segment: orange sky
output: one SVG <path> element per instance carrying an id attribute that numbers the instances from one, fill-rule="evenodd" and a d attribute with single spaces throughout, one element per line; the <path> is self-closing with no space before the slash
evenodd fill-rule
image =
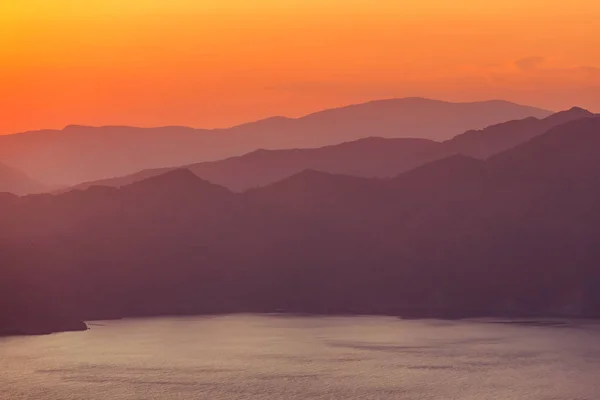
<path id="1" fill-rule="evenodd" d="M 1 0 L 0 11 L 0 134 L 39 128 L 60 128 L 67 124 L 186 125 L 200 127 L 226 126 L 273 115 L 296 116 L 324 108 L 380 98 L 416 96 L 455 100 L 505 99 L 558 110 L 577 104 L 600 113 L 600 2 L 587 0 L 154 0 Z"/>

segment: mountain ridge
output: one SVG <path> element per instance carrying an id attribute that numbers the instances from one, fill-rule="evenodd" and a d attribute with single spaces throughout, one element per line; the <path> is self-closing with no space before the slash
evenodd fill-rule
<path id="1" fill-rule="evenodd" d="M 549 111 L 507 102 L 486 102 L 456 103 L 423 99 L 393 99 L 376 101 L 316 112 L 300 118 L 270 118 L 228 128 L 212 130 L 181 127 L 142 128 L 110 125 L 99 127 L 70 125 L 61 130 L 42 130 L 0 136 L 0 159 L 49 185 L 73 185 L 83 182 L 125 175 L 151 168 L 174 167 L 205 161 L 213 161 L 246 153 L 259 148 L 273 149 L 319 147 L 371 136 L 394 137 L 412 137 L 444 139 L 474 128 L 480 128 L 510 119 L 550 115 Z"/>
<path id="2" fill-rule="evenodd" d="M 0 265 L 6 265 L 0 285 L 0 316 L 19 316 L 34 308 L 83 320 L 135 316 L 237 312 L 271 312 L 278 309 L 321 314 L 344 313 L 370 313 L 417 317 L 526 316 L 600 317 L 600 308 L 599 191 L 600 167 L 600 116 L 568 122 L 486 160 L 455 154 L 387 179 L 371 179 L 304 170 L 282 181 L 241 193 L 232 193 L 221 187 L 214 187 L 187 171 L 175 171 L 118 189 L 93 188 L 58 195 L 0 196 Z"/>
<path id="3" fill-rule="evenodd" d="M 289 176 L 304 169 L 316 169 L 321 171 L 367 177 L 390 177 L 432 161 L 456 154 L 470 155 L 482 159 L 515 146 L 543 133 L 554 126 L 573 120 L 595 115 L 585 110 L 573 107 L 573 109 L 556 113 L 543 119 L 531 117 L 521 120 L 515 120 L 493 125 L 479 131 L 471 130 L 444 142 L 435 142 L 427 139 L 411 138 L 392 138 L 369 137 L 319 148 L 270 150 L 266 149 L 258 149 L 246 154 L 218 161 L 192 164 L 184 166 L 203 178 L 225 186 L 234 191 L 241 191 L 271 183 Z M 114 186 L 121 186 L 146 177 L 164 172 L 169 169 L 156 169 L 118 178 L 82 184 L 70 189 L 80 189 L 95 184 Z"/>

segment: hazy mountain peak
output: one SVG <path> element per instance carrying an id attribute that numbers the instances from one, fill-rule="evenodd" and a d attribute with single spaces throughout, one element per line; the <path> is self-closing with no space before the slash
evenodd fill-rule
<path id="1" fill-rule="evenodd" d="M 563 120 L 567 121 L 581 118 L 585 118 L 594 116 L 595 114 L 583 108 L 575 106 L 567 110 L 558 112 L 550 116 L 546 117 L 546 120 Z"/>
<path id="2" fill-rule="evenodd" d="M 336 174 L 320 171 L 313 169 L 304 169 L 304 170 L 278 182 L 266 186 L 266 188 L 282 188 L 286 187 L 296 189 L 300 191 L 306 189 L 312 191 L 316 189 L 320 190 L 329 188 L 332 182 L 345 183 L 370 182 L 374 181 L 369 179 L 341 174 Z"/>
<path id="3" fill-rule="evenodd" d="M 391 110 L 402 111 L 402 108 L 407 107 L 410 111 L 413 107 L 424 108 L 432 107 L 435 111 L 441 107 L 480 107 L 499 106 L 501 110 L 511 109 L 524 111 L 526 110 L 532 115 L 544 116 L 552 113 L 551 111 L 545 110 L 530 106 L 526 106 L 503 100 L 493 100 L 465 102 L 455 102 L 433 99 L 422 97 L 403 97 L 401 98 L 394 98 L 380 99 L 333 108 L 315 112 L 307 115 L 301 118 L 312 118 L 320 115 L 329 114 L 337 114 L 345 111 L 360 110 L 378 110 L 381 112 L 387 112 Z"/>
<path id="4" fill-rule="evenodd" d="M 568 111 L 578 112 L 582 112 L 590 114 L 593 114 L 588 110 L 578 106 L 572 106 Z"/>
<path id="5" fill-rule="evenodd" d="M 181 168 L 168 171 L 162 174 L 145 179 L 124 187 L 124 189 L 131 188 L 157 189 L 171 191 L 178 193 L 182 191 L 196 190 L 200 190 L 215 194 L 225 194 L 230 193 L 229 190 L 221 186 L 214 184 L 202 179 L 186 168 Z"/>

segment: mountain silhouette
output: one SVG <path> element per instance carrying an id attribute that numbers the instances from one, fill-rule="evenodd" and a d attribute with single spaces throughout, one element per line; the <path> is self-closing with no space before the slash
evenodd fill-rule
<path id="1" fill-rule="evenodd" d="M 87 181 L 117 177 L 147 169 L 180 166 L 205 161 L 211 161 L 239 155 L 259 149 L 275 149 L 317 147 L 374 136 L 395 138 L 412 137 L 431 139 L 446 139 L 470 129 L 481 129 L 489 125 L 517 118 L 548 116 L 551 112 L 502 101 L 493 101 L 469 103 L 453 103 L 417 98 L 383 100 L 318 112 L 301 118 L 289 118 L 277 117 L 225 129 L 206 130 L 181 127 L 142 128 L 114 126 L 92 127 L 72 125 L 60 130 L 43 130 L 0 136 L 0 159 L 49 185 L 73 185 Z"/>
<path id="2" fill-rule="evenodd" d="M 531 117 L 525 119 L 510 121 L 490 126 L 480 131 L 470 130 L 443 143 L 449 151 L 464 154 L 483 159 L 490 157 L 492 155 L 511 148 L 545 132 L 556 126 L 579 119 L 594 116 L 594 114 L 588 111 L 578 107 L 574 107 L 569 110 L 556 113 L 542 119 Z"/>
<path id="3" fill-rule="evenodd" d="M 403 139 L 366 138 L 351 142 L 319 148 L 271 150 L 260 149 L 241 156 L 218 161 L 192 164 L 184 167 L 206 180 L 225 186 L 234 191 L 242 191 L 276 182 L 307 169 L 338 174 L 356 175 L 366 177 L 388 177 L 443 156 L 439 143 L 424 139 Z M 94 185 L 117 187 L 126 185 L 170 171 L 170 167 L 143 171 L 123 177 L 83 183 L 72 188 L 60 190 L 83 189 Z"/>
<path id="4" fill-rule="evenodd" d="M 0 264 L 8 266 L 1 281 L 0 315 L 27 315 L 25 310 L 49 308 L 48 313 L 80 319 L 172 314 L 285 311 L 323 313 L 380 313 L 404 316 L 450 317 L 491 315 L 522 316 L 526 315 L 600 317 L 600 214 L 598 210 L 600 169 L 600 117 L 590 117 L 564 123 L 515 147 L 483 160 L 459 154 L 430 162 L 392 178 L 375 179 L 304 170 L 284 180 L 238 194 L 201 179 L 188 170 L 177 170 L 120 188 L 96 187 L 58 195 L 0 196 Z"/>
<path id="5" fill-rule="evenodd" d="M 234 191 L 242 191 L 276 182 L 306 169 L 310 169 L 337 174 L 382 178 L 391 177 L 432 161 L 456 154 L 461 154 L 483 159 L 518 145 L 545 132 L 555 126 L 578 119 L 595 115 L 578 107 L 567 111 L 556 113 L 542 119 L 532 117 L 521 120 L 516 120 L 490 126 L 480 131 L 469 131 L 442 143 L 424 139 L 399 138 L 395 139 L 377 138 L 373 137 L 320 148 L 307 149 L 259 150 L 240 156 L 218 161 L 192 164 L 185 167 L 204 179 L 226 187 Z M 95 185 L 119 187 L 163 173 L 171 169 L 167 168 L 143 171 L 123 177 L 83 183 L 73 188 L 82 189 Z"/>

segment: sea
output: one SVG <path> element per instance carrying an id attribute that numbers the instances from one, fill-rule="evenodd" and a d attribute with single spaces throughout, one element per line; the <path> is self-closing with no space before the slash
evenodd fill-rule
<path id="1" fill-rule="evenodd" d="M 425 400 L 600 400 L 600 322 L 580 320 L 408 320 L 392 317 L 366 316 L 319 316 L 238 314 L 234 315 L 187 317 L 163 317 L 89 322 L 90 329 L 85 332 L 60 333 L 43 336 L 0 338 L 0 399 L 5 400 L 147 400 L 151 399 L 170 400 L 205 399 L 216 400 L 272 400 L 341 399 L 381 400 L 388 399 Z"/>

